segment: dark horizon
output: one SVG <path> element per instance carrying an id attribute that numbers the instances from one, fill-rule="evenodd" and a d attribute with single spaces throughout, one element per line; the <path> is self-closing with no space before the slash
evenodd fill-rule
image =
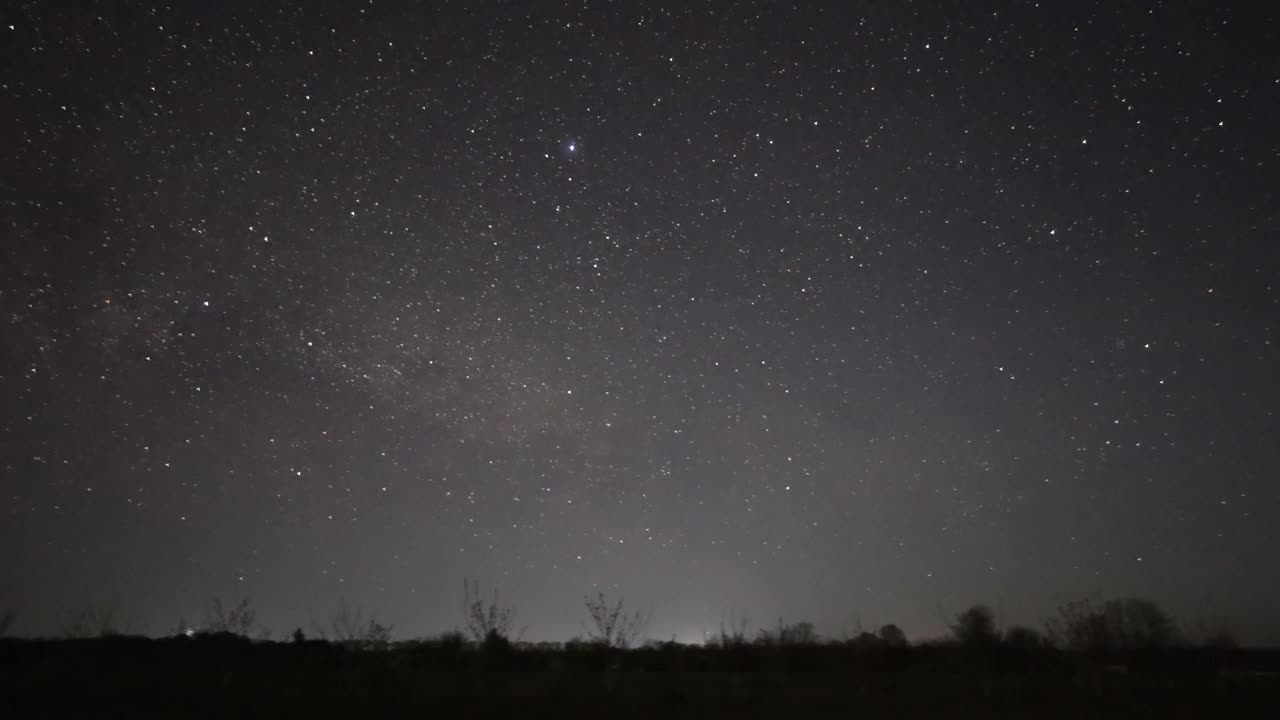
<path id="1" fill-rule="evenodd" d="M 601 590 L 652 616 L 648 637 L 695 641 L 727 619 L 812 621 L 823 636 L 895 622 L 913 639 L 942 636 L 955 612 L 985 602 L 1007 623 L 1037 626 L 1064 601 L 1148 597 L 1184 623 L 1230 624 L 1242 644 L 1280 646 L 1280 418 L 1280 197 L 1280 71 L 1275 13 L 1253 3 L 1155 6 L 1080 3 L 726 5 L 361 2 L 111 4 L 15 2 L 0 12 L 0 151 L 0 338 L 0 610 L 14 609 L 17 634 L 55 634 L 73 613 L 107 605 L 153 635 L 201 618 L 211 599 L 248 599 L 279 637 L 348 603 L 394 625 L 397 638 L 439 633 L 460 625 L 463 577 L 500 591 L 531 640 L 581 635 L 582 595 Z"/>
<path id="2" fill-rule="evenodd" d="M 566 649 L 600 647 L 622 650 L 649 650 L 675 646 L 719 648 L 828 646 L 863 651 L 903 648 L 954 650 L 997 650 L 1016 658 L 1021 653 L 1078 655 L 1160 654 L 1217 658 L 1222 654 L 1262 651 L 1272 656 L 1280 645 L 1238 634 L 1238 626 L 1226 617 L 1177 618 L 1152 600 L 1137 597 L 1081 598 L 1063 603 L 1037 622 L 1011 622 L 1004 612 L 981 602 L 953 614 L 939 608 L 938 630 L 912 636 L 890 619 L 867 625 L 858 618 L 836 630 L 820 628 L 811 621 L 781 616 L 761 622 L 745 616 L 727 617 L 693 635 L 655 633 L 652 613 L 600 590 L 579 598 L 580 621 L 575 632 L 559 637 L 530 637 L 518 605 L 494 592 L 479 592 L 479 583 L 465 584 L 462 602 L 452 623 L 433 618 L 434 631 L 405 633 L 394 620 L 345 601 L 324 614 L 308 616 L 307 621 L 274 625 L 266 621 L 248 596 L 235 600 L 217 597 L 203 607 L 198 616 L 179 615 L 176 622 L 159 630 L 139 621 L 138 614 L 115 604 L 87 606 L 69 614 L 50 632 L 23 632 L 12 609 L 0 610 L 0 638 L 42 642 L 131 639 L 234 639 L 257 643 L 323 642 L 361 651 L 383 650 L 389 647 L 464 646 L 487 653 L 517 649 Z M 617 643 L 602 623 L 612 610 L 626 641 Z"/>

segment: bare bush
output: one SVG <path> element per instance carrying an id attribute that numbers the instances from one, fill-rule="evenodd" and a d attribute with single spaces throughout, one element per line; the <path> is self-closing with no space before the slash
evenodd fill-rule
<path id="1" fill-rule="evenodd" d="M 353 608 L 345 602 L 340 604 L 331 616 L 327 625 L 322 625 L 312 620 L 311 624 L 313 633 L 321 639 L 330 640 L 341 643 L 353 641 L 358 637 L 363 621 L 363 611 L 358 608 Z"/>
<path id="2" fill-rule="evenodd" d="M 256 625 L 256 612 L 251 608 L 249 598 L 244 598 L 236 605 L 229 608 L 224 606 L 220 598 L 215 597 L 207 611 L 203 631 L 210 633 L 228 633 L 247 638 L 251 636 Z"/>
<path id="3" fill-rule="evenodd" d="M 492 601 L 486 603 L 481 597 L 478 582 L 464 580 L 464 616 L 466 631 L 473 641 L 480 643 L 493 643 L 510 639 L 512 627 L 515 619 L 515 612 L 512 608 L 501 606 L 498 590 L 493 590 Z"/>
<path id="4" fill-rule="evenodd" d="M 62 628 L 61 634 L 67 638 L 109 637 L 130 634 L 132 627 L 131 621 L 121 617 L 115 606 L 107 604 L 88 608 L 72 613 Z"/>
<path id="5" fill-rule="evenodd" d="M 384 650 L 390 646 L 393 625 L 383 625 L 371 617 L 365 626 L 358 641 L 361 648 L 368 650 Z"/>
<path id="6" fill-rule="evenodd" d="M 613 648 L 624 649 L 632 646 L 647 623 L 647 618 L 638 611 L 627 613 L 624 607 L 624 600 L 621 596 L 611 607 L 603 591 L 598 591 L 596 597 L 584 596 L 584 602 L 592 625 L 587 629 L 590 642 Z"/>
<path id="7" fill-rule="evenodd" d="M 366 620 L 362 609 L 343 602 L 335 611 L 330 618 L 327 626 L 312 621 L 312 631 L 319 638 L 329 640 L 352 647 L 373 650 L 384 649 L 390 644 L 390 633 L 394 626 L 381 624 L 375 617 L 371 616 Z M 295 633 L 295 641 L 301 629 Z"/>
<path id="8" fill-rule="evenodd" d="M 719 633 L 713 642 L 723 647 L 742 647 L 748 643 L 748 628 L 749 622 L 747 617 L 743 616 L 731 621 L 727 624 L 723 619 L 720 624 Z"/>

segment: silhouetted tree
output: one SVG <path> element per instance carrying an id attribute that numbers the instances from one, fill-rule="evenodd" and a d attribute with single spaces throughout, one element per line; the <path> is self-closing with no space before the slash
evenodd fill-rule
<path id="1" fill-rule="evenodd" d="M 815 644 L 820 640 L 813 623 L 805 621 L 800 621 L 789 625 L 782 628 L 779 634 L 779 639 L 782 644 L 792 645 Z"/>
<path id="2" fill-rule="evenodd" d="M 467 646 L 467 638 L 465 634 L 456 630 L 443 632 L 431 642 L 446 650 L 456 653 L 460 652 Z"/>
<path id="3" fill-rule="evenodd" d="M 16 616 L 13 610 L 5 609 L 0 615 L 0 637 L 4 637 L 12 626 Z"/>
<path id="4" fill-rule="evenodd" d="M 1099 608 L 1087 600 L 1067 603 L 1059 607 L 1058 616 L 1046 623 L 1046 633 L 1055 644 L 1074 650 L 1100 652 L 1127 650 L 1157 650 L 1170 648 L 1180 642 L 1180 634 L 1172 618 L 1153 601 L 1133 597 L 1107 601 Z"/>
<path id="5" fill-rule="evenodd" d="M 500 605 L 498 590 L 494 589 L 492 602 L 487 603 L 481 598 L 478 582 L 464 580 L 464 616 L 466 631 L 476 643 L 495 643 L 500 639 L 509 639 L 515 616 L 514 609 Z"/>
<path id="6" fill-rule="evenodd" d="M 861 649 L 876 649 L 884 646 L 882 639 L 875 634 L 865 631 L 861 631 L 848 641 L 853 647 Z"/>
<path id="7" fill-rule="evenodd" d="M 1004 642 L 1010 649 L 1021 651 L 1029 651 L 1042 648 L 1046 642 L 1039 632 L 1032 628 L 1024 626 L 1015 626 L 1008 629 L 1004 634 Z"/>
<path id="8" fill-rule="evenodd" d="M 497 632 L 490 632 L 485 636 L 480 645 L 481 650 L 488 654 L 503 653 L 509 651 L 512 647 L 512 642 L 508 636 Z"/>
<path id="9" fill-rule="evenodd" d="M 591 642 L 614 648 L 626 649 L 634 643 L 647 621 L 639 611 L 628 614 L 624 609 L 624 600 L 620 596 L 614 606 L 610 606 L 603 591 L 597 593 L 596 597 L 584 596 L 584 602 L 592 624 L 588 631 Z"/>
<path id="10" fill-rule="evenodd" d="M 780 616 L 776 627 L 773 631 L 760 629 L 756 643 L 766 645 L 798 645 L 817 644 L 819 637 L 812 622 L 803 621 L 787 624 Z"/>
<path id="11" fill-rule="evenodd" d="M 878 638 L 886 647 L 906 647 L 908 642 L 904 632 L 899 627 L 894 624 L 885 624 L 879 629 Z"/>
<path id="12" fill-rule="evenodd" d="M 963 645 L 971 647 L 988 647 L 998 644 L 1000 636 L 996 626 L 994 615 L 990 609 L 984 605 L 975 605 L 957 616 L 956 621 L 951 628 L 954 638 Z"/>

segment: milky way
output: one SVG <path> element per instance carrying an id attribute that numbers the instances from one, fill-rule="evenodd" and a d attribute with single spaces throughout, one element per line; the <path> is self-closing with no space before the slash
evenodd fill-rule
<path id="1" fill-rule="evenodd" d="M 921 4 L 737 4 L 731 9 L 597 2 L 520 4 L 376 2 L 136 4 L 27 2 L 4 12 L 0 289 L 1 606 L 17 609 L 20 631 L 53 633 L 74 610 L 111 604 L 144 631 L 165 633 L 218 598 L 250 597 L 264 623 L 283 633 L 347 602 L 379 614 L 404 638 L 458 626 L 464 576 L 501 590 L 531 639 L 580 634 L 583 594 L 600 588 L 651 614 L 649 636 L 697 639 L 728 617 L 811 619 L 825 635 L 896 621 L 916 637 L 941 633 L 948 614 L 987 601 L 1008 620 L 1035 623 L 1066 599 L 1139 593 L 1187 618 L 1229 616 L 1252 637 L 1277 637 L 1278 381 L 1280 134 L 1275 21 L 1262 9 L 1069 3 Z"/>

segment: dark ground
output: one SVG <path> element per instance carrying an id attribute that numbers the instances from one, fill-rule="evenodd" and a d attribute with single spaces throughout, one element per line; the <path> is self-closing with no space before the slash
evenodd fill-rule
<path id="1" fill-rule="evenodd" d="M 0 643 L 0 717 L 389 717 L 446 715 L 450 717 L 775 717 L 779 716 L 1133 718 L 1280 717 L 1280 651 L 1181 651 L 1147 655 L 1088 657 L 1050 651 L 973 650 L 955 647 L 857 649 L 844 646 L 705 648 L 672 645 L 622 652 L 590 647 L 505 649 L 492 652 L 442 644 L 403 643 L 381 651 L 362 651 L 322 642 L 259 643 L 229 636 L 189 639 L 6 640 Z"/>

